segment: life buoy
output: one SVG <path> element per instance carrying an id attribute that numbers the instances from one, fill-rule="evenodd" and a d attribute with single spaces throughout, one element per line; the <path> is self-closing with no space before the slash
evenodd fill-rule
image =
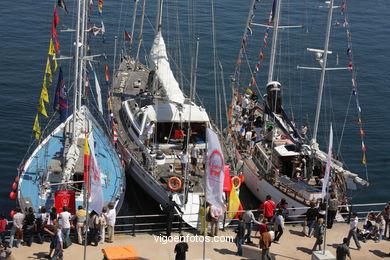
<path id="1" fill-rule="evenodd" d="M 17 194 L 13 191 L 11 192 L 10 192 L 9 196 L 11 200 L 15 200 L 17 196 Z"/>
<path id="2" fill-rule="evenodd" d="M 170 190 L 175 191 L 176 191 L 180 190 L 182 186 L 182 182 L 180 178 L 178 177 L 174 176 L 168 179 L 168 183 L 167 183 Z"/>
<path id="3" fill-rule="evenodd" d="M 232 185 L 234 188 L 235 189 L 239 189 L 239 188 L 241 184 L 241 180 L 238 176 L 234 176 L 232 179 Z"/>
<path id="4" fill-rule="evenodd" d="M 15 181 L 12 185 L 12 190 L 15 191 L 16 191 L 18 185 Z"/>

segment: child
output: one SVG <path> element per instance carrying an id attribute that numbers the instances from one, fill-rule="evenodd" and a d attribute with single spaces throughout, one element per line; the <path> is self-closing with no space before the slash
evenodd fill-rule
<path id="1" fill-rule="evenodd" d="M 379 222 L 378 239 L 374 242 L 379 243 L 381 241 L 384 234 L 386 223 L 385 219 L 383 215 L 381 215 L 379 221 Z"/>
<path id="2" fill-rule="evenodd" d="M 325 229 L 324 220 L 323 218 L 318 218 L 317 221 L 314 233 L 315 238 L 316 236 L 316 241 L 313 247 L 312 251 L 316 251 L 317 247 L 318 246 L 319 246 L 319 250 L 322 250 L 323 240 L 324 233 Z"/>

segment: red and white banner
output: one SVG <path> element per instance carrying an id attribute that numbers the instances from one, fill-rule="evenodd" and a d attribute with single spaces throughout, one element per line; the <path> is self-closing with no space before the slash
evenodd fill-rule
<path id="1" fill-rule="evenodd" d="M 225 208 L 223 198 L 223 187 L 225 174 L 224 173 L 225 166 L 224 161 L 223 155 L 220 143 L 217 134 L 209 128 L 207 130 L 207 138 L 206 136 L 207 144 L 206 172 L 206 196 L 207 202 L 216 207 L 218 207 L 224 210 Z"/>
<path id="2" fill-rule="evenodd" d="M 89 209 L 93 210 L 99 214 L 101 214 L 103 206 L 103 195 L 101 177 L 99 166 L 95 155 L 94 146 L 94 141 L 93 132 L 91 132 L 88 138 L 88 142 L 89 144 L 91 161 L 90 164 L 90 204 Z"/>
<path id="3" fill-rule="evenodd" d="M 56 208 L 58 213 L 60 213 L 64 210 L 61 209 L 65 206 L 69 207 L 68 208 L 68 210 L 73 216 L 76 212 L 75 195 L 75 191 L 73 190 L 57 190 L 56 192 L 55 190 L 54 200 L 55 206 Z"/>
<path id="4" fill-rule="evenodd" d="M 328 185 L 330 173 L 331 164 L 332 160 L 333 139 L 333 134 L 332 125 L 330 125 L 330 132 L 328 148 L 327 162 L 325 174 L 322 189 L 322 200 L 326 195 L 327 190 L 326 189 Z"/>

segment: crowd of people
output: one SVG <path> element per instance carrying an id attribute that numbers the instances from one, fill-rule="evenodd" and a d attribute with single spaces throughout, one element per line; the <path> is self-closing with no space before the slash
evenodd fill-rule
<path id="1" fill-rule="evenodd" d="M 63 259 L 63 251 L 72 244 L 71 234 L 71 230 L 74 230 L 75 238 L 75 242 L 82 244 L 92 244 L 96 246 L 100 243 L 106 242 L 113 243 L 114 228 L 116 219 L 116 211 L 113 203 L 109 203 L 107 207 L 103 207 L 101 214 L 99 214 L 93 210 L 89 214 L 82 206 L 78 206 L 78 209 L 74 215 L 71 214 L 67 206 L 62 207 L 61 212 L 57 211 L 56 207 L 52 207 L 48 212 L 43 205 L 40 209 L 38 213 L 35 213 L 32 207 L 26 209 L 23 214 L 21 208 L 17 207 L 12 216 L 12 224 L 10 228 L 10 237 L 8 243 L 6 239 L 8 220 L 0 213 L 0 244 L 2 247 L 0 251 L 5 252 L 9 252 L 12 247 L 20 247 L 22 244 L 29 247 L 35 242 L 42 245 L 46 240 L 50 242 L 48 258 L 54 260 L 59 259 Z M 107 228 L 107 239 L 105 237 Z"/>
<path id="2" fill-rule="evenodd" d="M 243 214 L 239 216 L 239 223 L 236 232 L 237 255 L 242 256 L 242 245 L 245 243 L 253 245 L 251 233 L 253 228 L 257 226 L 255 236 L 259 233 L 259 246 L 262 250 L 262 259 L 271 259 L 269 250 L 272 243 L 279 244 L 285 229 L 285 222 L 288 217 L 288 205 L 285 199 L 282 199 L 277 205 L 272 199 L 270 195 L 268 195 L 265 202 L 256 210 L 246 210 Z M 350 218 L 349 231 L 342 243 L 337 246 L 336 254 L 338 259 L 345 259 L 350 256 L 349 247 L 352 238 L 358 251 L 362 247 L 359 240 L 365 241 L 369 238 L 373 239 L 378 244 L 385 236 L 390 240 L 389 220 L 390 212 L 390 201 L 385 207 L 379 214 L 369 213 L 364 222 L 362 229 L 359 229 L 359 219 L 357 213 L 351 211 Z M 327 203 L 326 200 L 317 202 L 313 201 L 310 203 L 310 207 L 306 212 L 303 232 L 305 236 L 315 239 L 312 251 L 323 250 L 325 229 L 332 229 L 337 212 L 344 212 L 345 208 L 341 205 L 339 205 L 335 195 L 332 192 Z M 260 214 L 258 218 L 254 216 Z"/>

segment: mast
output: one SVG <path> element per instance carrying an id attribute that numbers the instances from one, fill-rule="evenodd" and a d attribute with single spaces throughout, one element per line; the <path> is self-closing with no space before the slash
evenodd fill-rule
<path id="1" fill-rule="evenodd" d="M 77 27 L 76 31 L 75 58 L 74 80 L 73 87 L 73 117 L 72 138 L 72 143 L 76 143 L 76 137 L 75 139 L 76 131 L 76 113 L 78 109 L 77 107 L 78 99 L 77 100 L 78 84 L 77 86 L 79 71 L 79 56 L 80 30 L 81 7 L 81 0 L 77 0 Z"/>
<path id="2" fill-rule="evenodd" d="M 86 73 L 84 73 L 86 64 L 84 60 L 84 58 L 86 55 L 86 37 L 87 29 L 86 16 L 87 18 L 86 8 L 87 8 L 85 0 L 83 0 L 82 3 L 82 9 L 81 32 L 80 57 L 78 84 L 78 108 L 80 109 L 82 105 L 82 101 L 83 85 L 85 79 Z"/>
<path id="3" fill-rule="evenodd" d="M 161 31 L 162 21 L 163 5 L 163 0 L 159 0 L 158 11 L 157 9 L 157 14 L 156 29 L 155 27 L 156 34 Z"/>
<path id="4" fill-rule="evenodd" d="M 275 62 L 276 51 L 277 45 L 276 47 L 278 37 L 279 21 L 280 11 L 281 5 L 281 1 L 283 0 L 276 0 L 276 7 L 274 19 L 275 19 L 274 25 L 274 29 L 273 33 L 272 42 L 271 52 L 268 77 L 268 82 L 269 82 L 273 81 L 273 77 Z"/>
<path id="5" fill-rule="evenodd" d="M 145 11 L 146 0 L 143 1 L 142 12 L 140 26 L 139 36 L 138 39 L 138 43 L 136 55 L 136 61 L 138 61 L 139 57 L 139 53 L 140 49 L 143 39 L 143 25 L 144 21 Z"/>
<path id="6" fill-rule="evenodd" d="M 322 101 L 322 99 L 324 84 L 326 69 L 327 62 L 327 58 L 329 43 L 330 34 L 333 10 L 333 6 L 334 0 L 331 0 L 329 6 L 328 18 L 326 32 L 325 41 L 324 46 L 323 61 L 321 72 L 321 76 L 320 80 L 318 96 L 317 100 L 317 104 L 315 120 L 313 133 L 313 137 L 311 142 L 312 144 L 317 143 L 317 136 L 319 120 Z"/>
<path id="7" fill-rule="evenodd" d="M 134 32 L 135 25 L 136 19 L 137 8 L 139 0 L 135 0 L 134 3 L 133 16 L 131 32 L 130 38 L 129 51 L 131 51 L 132 47 Z"/>

